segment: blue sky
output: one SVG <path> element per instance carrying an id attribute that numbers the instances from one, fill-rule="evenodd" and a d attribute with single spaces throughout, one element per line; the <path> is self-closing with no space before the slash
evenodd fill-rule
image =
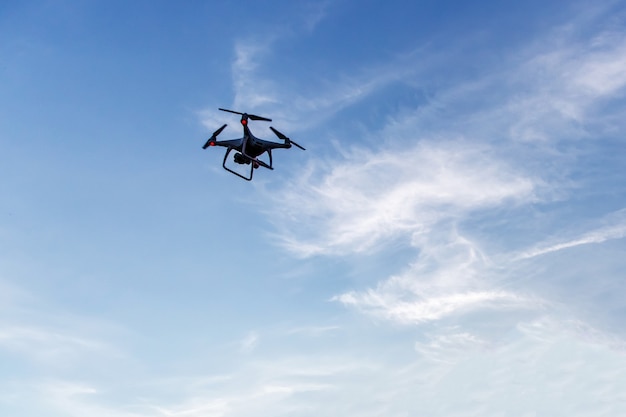
<path id="1" fill-rule="evenodd" d="M 70 1 L 4 1 L 0 6 L 0 414 L 4 416 L 95 417 L 386 416 L 623 416 L 626 412 L 626 154 L 626 3 L 619 1 L 529 1 L 514 5 L 503 1 L 272 1 L 256 2 Z M 308 149 L 274 152 L 275 171 L 258 170 L 251 184 L 221 169 L 222 151 L 200 147 L 217 127 L 229 123 L 221 138 L 239 137 L 237 117 L 216 110 L 221 106 L 273 118 L 272 124 Z M 272 138 L 266 123 L 252 123 L 256 136 Z"/>

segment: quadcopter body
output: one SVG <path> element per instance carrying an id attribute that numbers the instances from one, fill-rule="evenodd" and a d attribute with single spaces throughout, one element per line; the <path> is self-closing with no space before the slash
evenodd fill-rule
<path id="1" fill-rule="evenodd" d="M 274 128 L 270 126 L 270 128 L 283 143 L 270 141 L 258 138 L 253 135 L 248 125 L 250 120 L 271 122 L 271 119 L 251 114 L 239 112 L 227 109 L 219 108 L 219 110 L 240 115 L 243 134 L 242 138 L 218 141 L 217 137 L 228 124 L 225 124 L 214 132 L 204 145 L 203 149 L 214 146 L 227 147 L 223 161 L 223 168 L 228 171 L 248 181 L 252 180 L 254 170 L 261 166 L 273 171 L 272 158 L 272 150 L 279 148 L 289 149 L 293 145 L 305 151 L 305 148 L 296 143 L 286 136 Z M 228 167 L 226 163 L 229 155 L 234 150 L 234 163 L 245 165 L 250 165 L 249 175 L 244 175 Z M 265 153 L 268 153 L 269 163 L 266 163 L 258 158 Z"/>

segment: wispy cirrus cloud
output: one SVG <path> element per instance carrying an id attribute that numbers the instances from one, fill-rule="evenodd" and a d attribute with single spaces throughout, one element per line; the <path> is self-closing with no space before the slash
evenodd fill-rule
<path id="1" fill-rule="evenodd" d="M 503 286 L 499 277 L 499 270 L 502 266 L 495 263 L 488 258 L 477 244 L 453 231 L 443 239 L 441 232 L 447 227 L 442 224 L 436 226 L 439 232 L 431 231 L 425 236 L 420 234 L 412 242 L 420 252 L 417 259 L 403 272 L 379 282 L 376 287 L 365 290 L 350 291 L 334 297 L 333 300 L 378 319 L 405 325 L 416 325 L 444 321 L 450 319 L 454 322 L 469 314 L 484 311 L 497 312 L 501 320 L 506 320 L 508 315 L 512 316 L 511 324 L 518 320 L 520 311 L 531 317 L 546 311 L 550 303 L 534 295 Z"/>
<path id="2" fill-rule="evenodd" d="M 282 37 L 278 34 L 268 35 L 261 41 L 250 42 L 242 40 L 235 45 L 235 57 L 232 68 L 236 105 L 250 106 L 272 114 L 290 131 L 305 131 L 366 100 L 373 94 L 383 92 L 395 83 L 401 83 L 405 89 L 429 89 L 429 98 L 412 113 L 405 108 L 402 117 L 411 118 L 413 129 L 429 128 L 431 132 L 461 134 L 490 134 L 521 141 L 554 140 L 588 137 L 590 126 L 601 120 L 622 126 L 620 119 L 615 119 L 602 104 L 622 97 L 626 81 L 626 72 L 624 31 L 617 24 L 605 27 L 599 24 L 610 11 L 605 4 L 581 22 L 567 22 L 533 40 L 527 47 L 511 52 L 492 67 L 470 79 L 453 78 L 454 83 L 438 85 L 436 89 L 430 84 L 433 75 L 450 65 L 450 60 L 462 53 L 461 48 L 441 50 L 426 42 L 403 54 L 398 54 L 389 61 L 354 67 L 350 72 L 323 74 L 311 79 L 273 69 L 273 52 Z M 582 35 L 590 26 L 595 32 L 590 35 Z M 464 46 L 470 50 L 474 45 L 469 43 Z M 474 106 L 466 112 L 468 105 Z"/>
<path id="3" fill-rule="evenodd" d="M 16 286 L 9 286 L 10 291 L 2 295 L 12 295 L 9 303 L 0 303 L 0 354 L 5 355 L 13 360 L 26 363 L 34 369 L 47 370 L 53 369 L 60 372 L 72 372 L 78 369 L 90 369 L 96 372 L 106 363 L 127 357 L 121 346 L 114 342 L 122 334 L 128 335 L 124 328 L 106 320 L 70 314 L 51 308 L 37 295 Z M 7 370 L 6 377 L 12 374 Z"/>
<path id="4" fill-rule="evenodd" d="M 502 200 L 535 201 L 539 187 L 557 189 L 564 184 L 550 184 L 556 172 L 545 165 L 545 172 L 534 171 L 538 164 L 531 163 L 527 172 L 511 153 L 520 151 L 519 146 L 506 144 L 502 139 L 542 139 L 561 140 L 588 135 L 584 127 L 592 123 L 595 116 L 589 114 L 597 103 L 620 92 L 624 85 L 617 73 L 622 74 L 624 39 L 602 31 L 591 41 L 574 41 L 576 33 L 558 29 L 548 36 L 551 41 L 510 56 L 507 64 L 483 77 L 447 87 L 433 95 L 435 99 L 416 108 L 413 113 L 406 110 L 399 116 L 393 116 L 377 134 L 383 137 L 383 142 L 420 143 L 407 148 L 343 151 L 345 159 L 325 162 L 315 161 L 301 173 L 299 185 L 286 188 L 277 206 L 285 208 L 286 219 L 308 219 L 319 236 L 326 235 L 326 240 L 298 238 L 287 233 L 283 236 L 288 247 L 298 254 L 343 253 L 341 247 L 359 252 L 372 246 L 374 242 L 412 228 L 416 230 L 446 216 L 453 216 L 459 212 L 498 206 Z M 395 69 L 388 71 L 375 71 L 376 77 L 354 77 L 360 80 L 350 94 L 344 91 L 350 84 L 339 83 L 334 94 L 325 94 L 307 101 L 313 112 L 350 105 L 362 100 L 372 91 L 382 89 L 395 79 L 415 83 L 416 70 Z M 476 95 L 482 98 L 481 106 L 467 110 L 463 103 Z M 525 155 L 540 160 L 550 157 L 534 149 Z M 497 158 L 496 152 L 505 155 L 509 151 L 508 159 Z M 301 235 L 307 236 L 308 228 L 300 227 Z M 601 81 L 604 76 L 611 78 L 611 84 Z M 432 118 L 440 118 L 439 124 L 432 125 Z M 441 109 L 450 114 L 442 119 Z M 491 136 L 499 130 L 501 137 Z M 465 108 L 464 113 L 459 113 L 459 106 Z M 466 140 L 451 139 L 461 136 Z"/>
<path id="5" fill-rule="evenodd" d="M 308 36 L 327 15 L 332 7 L 332 1 L 306 3 L 294 23 L 250 37 L 238 39 L 234 45 L 231 75 L 234 93 L 233 106 L 240 110 L 260 112 L 281 121 L 282 126 L 292 132 L 302 132 L 318 126 L 340 112 L 364 100 L 393 83 L 414 80 L 417 74 L 422 74 L 433 67 L 435 62 L 440 63 L 442 54 L 431 51 L 430 62 L 422 62 L 422 52 L 428 47 L 420 45 L 411 51 L 397 54 L 388 61 L 365 66 L 355 64 L 352 71 L 329 72 L 325 71 L 319 73 L 315 70 L 287 72 L 281 68 L 280 49 L 293 38 Z M 203 124 L 212 126 L 212 119 L 208 111 L 198 111 L 198 116 Z"/>
<path id="6" fill-rule="evenodd" d="M 482 245 L 472 238 L 469 226 L 488 217 L 494 225 L 511 224 L 508 214 L 523 207 L 529 218 L 515 216 L 515 230 L 524 235 L 524 225 L 536 227 L 535 207 L 569 199 L 577 181 L 570 174 L 579 155 L 562 145 L 572 143 L 572 139 L 597 139 L 625 123 L 619 116 L 626 83 L 624 29 L 597 24 L 609 14 L 606 8 L 587 20 L 569 22 L 543 34 L 521 50 L 513 51 L 496 66 L 483 73 L 453 85 L 443 85 L 426 101 L 413 108 L 389 116 L 381 129 L 370 133 L 376 145 L 341 149 L 342 157 L 323 161 L 314 159 L 274 198 L 272 211 L 281 213 L 278 231 L 284 247 L 301 257 L 354 255 L 363 256 L 401 242 L 415 250 L 415 261 L 402 272 L 377 277 L 378 284 L 337 294 L 333 300 L 377 319 L 393 323 L 421 325 L 459 325 L 463 340 L 479 340 L 488 344 L 493 335 L 479 338 L 467 321 L 471 315 L 489 311 L 494 313 L 489 321 L 510 329 L 519 322 L 562 313 L 549 294 L 524 281 L 530 278 L 518 275 L 516 262 L 576 246 L 624 237 L 623 226 L 615 223 L 573 239 L 533 245 L 512 260 L 506 248 L 497 248 L 500 236 L 481 235 Z M 343 102 L 348 106 L 358 103 L 374 91 L 382 92 L 392 80 L 401 80 L 408 85 L 420 85 L 419 71 L 391 71 L 386 75 L 361 78 L 363 88 Z M 322 95 L 312 101 L 312 109 L 329 108 L 323 100 L 342 96 L 344 85 L 338 85 L 335 94 Z M 547 219 L 539 223 L 551 227 Z M 510 236 L 513 242 L 522 236 Z M 545 265 L 536 263 L 536 271 Z"/>
<path id="7" fill-rule="evenodd" d="M 446 363 L 454 363 L 461 357 L 469 351 L 483 350 L 491 348 L 491 342 L 483 339 L 475 334 L 462 330 L 457 327 L 453 327 L 449 329 L 442 329 L 438 332 L 433 334 L 427 334 L 424 341 L 417 341 L 414 346 L 416 352 L 422 357 L 429 360 Z"/>
<path id="8" fill-rule="evenodd" d="M 276 85 L 270 78 L 262 78 L 257 76 L 257 71 L 265 55 L 269 53 L 273 40 L 268 38 L 265 42 L 257 40 L 253 41 L 247 40 L 238 41 L 235 47 L 235 56 L 232 66 L 232 75 L 235 92 L 235 96 L 233 105 L 238 109 L 246 109 L 244 111 L 266 107 L 277 101 Z"/>
<path id="9" fill-rule="evenodd" d="M 626 361 L 621 353 L 606 348 L 605 342 L 594 345 L 582 343 L 578 335 L 583 330 L 574 323 L 561 323 L 553 320 L 539 319 L 513 328 L 519 336 L 505 344 L 493 344 L 459 328 L 451 327 L 432 334 L 428 341 L 414 343 L 416 357 L 399 358 L 391 352 L 363 357 L 367 350 L 364 345 L 359 358 L 354 358 L 354 352 L 343 358 L 337 351 L 333 357 L 317 357 L 298 356 L 271 358 L 245 363 L 227 379 L 200 384 L 197 377 L 181 377 L 161 387 L 168 394 L 160 397 L 155 391 L 143 398 L 109 402 L 106 387 L 66 380 L 46 381 L 31 388 L 32 394 L 41 398 L 48 415 L 110 417 L 178 417 L 189 416 L 242 417 L 261 409 L 266 413 L 279 416 L 298 415 L 324 415 L 339 411 L 348 416 L 401 416 L 407 413 L 458 416 L 467 415 L 468 410 L 486 416 L 547 413 L 555 407 L 544 400 L 547 392 L 564 400 L 557 415 L 580 416 L 619 415 L 625 411 L 624 395 Z M 523 394 L 523 400 L 509 394 L 511 389 Z M 557 391 L 546 391 L 558 387 Z"/>
<path id="10" fill-rule="evenodd" d="M 309 164 L 289 178 L 289 184 L 272 196 L 271 210 L 283 247 L 300 257 L 351 255 L 357 261 L 379 251 L 394 256 L 392 247 L 413 250 L 412 262 L 400 271 L 390 270 L 358 280 L 353 289 L 338 291 L 331 300 L 394 328 L 418 329 L 414 349 L 420 359 L 411 366 L 373 366 L 366 371 L 371 385 L 339 377 L 323 389 L 300 392 L 302 398 L 332 398 L 333 394 L 371 393 L 367 406 L 348 409 L 361 415 L 399 415 L 410 410 L 417 414 L 465 415 L 468 398 L 481 398 L 480 404 L 471 404 L 479 415 L 534 414 L 542 410 L 542 389 L 557 385 L 577 404 L 567 407 L 567 415 L 620 414 L 619 389 L 626 382 L 610 369 L 625 367 L 615 352 L 621 345 L 590 325 L 579 301 L 560 289 L 559 298 L 536 283 L 558 281 L 559 265 L 546 272 L 546 257 L 570 248 L 620 239 L 625 234 L 620 222 L 611 222 L 586 233 L 562 233 L 544 212 L 568 200 L 577 183 L 570 175 L 577 157 L 570 155 L 572 139 L 601 140 L 603 134 L 624 125 L 620 116 L 625 81 L 623 29 L 596 24 L 606 17 L 606 10 L 592 16 L 593 23 L 569 22 L 543 34 L 521 50 L 511 51 L 489 70 L 431 88 L 428 97 L 417 105 L 386 116 L 380 130 L 365 132 L 371 140 L 353 147 L 339 145 L 340 157 L 323 159 L 313 156 Z M 437 71 L 455 63 L 449 56 L 408 55 L 395 61 L 329 77 L 307 89 L 282 88 L 282 84 L 244 59 L 239 64 L 249 80 L 267 80 L 290 109 L 269 99 L 264 105 L 277 107 L 271 114 L 311 120 L 297 127 L 304 132 L 341 111 L 363 103 L 374 94 L 383 95 L 394 82 L 418 88 Z M 286 377 L 248 392 L 284 394 L 280 403 L 287 404 L 298 389 L 290 389 Z M 505 404 L 498 401 L 520 387 L 534 387 L 539 379 L 541 388 L 525 392 L 525 403 Z M 447 395 L 445 388 L 466 380 L 469 396 Z M 249 53 L 262 67 L 269 50 Z M 319 376 L 307 375 L 305 387 L 320 384 Z M 578 282 L 567 276 L 567 284 L 574 293 Z M 568 212 L 575 222 L 589 214 Z M 581 365 L 577 355 L 590 355 L 592 360 Z M 423 401 L 415 407 L 415 392 L 424 393 Z M 591 304 L 603 301 L 585 292 Z M 544 229 L 527 234 L 525 230 L 539 227 Z M 594 282 L 614 285 L 594 276 Z M 459 376 L 457 365 L 469 372 Z M 582 323 L 575 332 L 570 323 Z M 602 392 L 593 391 L 593 386 L 603 386 Z"/>
<path id="11" fill-rule="evenodd" d="M 366 99 L 374 93 L 394 83 L 409 79 L 423 68 L 415 65 L 418 53 L 414 52 L 399 56 L 392 62 L 373 67 L 360 69 L 356 74 L 346 73 L 327 75 L 318 79 L 306 80 L 272 69 L 270 60 L 274 53 L 273 49 L 278 37 L 270 36 L 263 42 L 242 40 L 235 45 L 235 58 L 232 65 L 232 76 L 235 95 L 234 106 L 264 113 L 281 120 L 281 125 L 293 132 L 302 132 L 317 126 L 342 111 Z M 198 112 L 202 120 L 211 120 L 205 112 Z M 272 73 L 279 72 L 278 78 Z M 294 90 L 295 85 L 302 87 Z M 282 82 L 279 77 L 286 77 Z"/>
<path id="12" fill-rule="evenodd" d="M 282 213 L 281 221 L 286 222 L 285 232 L 281 237 L 286 248 L 300 255 L 360 253 L 370 250 L 386 240 L 401 235 L 409 236 L 427 232 L 440 221 L 462 218 L 475 210 L 506 205 L 514 205 L 524 200 L 532 201 L 538 185 L 530 175 L 520 174 L 504 162 L 492 157 L 488 148 L 462 140 L 436 141 L 431 140 L 402 151 L 383 151 L 375 152 L 356 150 L 345 160 L 327 168 L 323 163 L 312 167 L 292 185 L 288 186 L 276 199 L 276 208 Z M 298 230 L 297 236 L 286 230 Z"/>
<path id="13" fill-rule="evenodd" d="M 530 301 L 512 293 L 504 291 L 473 291 L 437 296 L 425 297 L 410 301 L 404 301 L 409 297 L 404 293 L 401 298 L 378 291 L 369 290 L 364 293 L 349 293 L 338 296 L 335 299 L 347 306 L 354 306 L 362 310 L 395 322 L 406 324 L 418 324 L 430 321 L 439 320 L 454 314 L 465 313 L 477 309 L 491 309 L 496 310 L 509 309 L 513 306 L 522 307 L 526 305 L 533 305 Z"/>
<path id="14" fill-rule="evenodd" d="M 572 39 L 578 34 L 567 31 L 557 34 L 547 46 L 525 52 L 529 55 L 526 61 L 515 73 L 528 88 L 527 92 L 519 94 L 509 102 L 505 111 L 520 115 L 517 122 L 512 125 L 510 132 L 514 139 L 529 140 L 561 140 L 593 137 L 594 130 L 611 128 L 605 125 L 614 111 L 605 105 L 622 97 L 626 86 L 626 43 L 623 32 L 601 31 L 589 39 L 579 40 Z"/>
<path id="15" fill-rule="evenodd" d="M 15 353 L 51 363 L 58 363 L 65 357 L 66 359 L 73 358 L 80 352 L 112 352 L 111 347 L 104 343 L 99 341 L 58 330 L 47 329 L 33 326 L 4 325 L 0 327 L 0 346 Z"/>
<path id="16" fill-rule="evenodd" d="M 608 215 L 603 222 L 609 224 L 590 231 L 569 240 L 548 244 L 543 243 L 524 251 L 515 257 L 517 259 L 527 259 L 583 245 L 596 244 L 602 243 L 609 240 L 626 238 L 626 209 Z"/>

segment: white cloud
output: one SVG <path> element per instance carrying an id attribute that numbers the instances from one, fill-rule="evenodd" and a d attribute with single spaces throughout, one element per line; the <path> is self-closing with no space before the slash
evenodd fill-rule
<path id="1" fill-rule="evenodd" d="M 587 29 L 563 24 L 545 35 L 525 50 L 512 52 L 501 67 L 491 69 L 489 73 L 453 86 L 447 86 L 434 94 L 435 99 L 409 112 L 394 116 L 376 135 L 385 146 L 374 150 L 359 148 L 343 151 L 343 160 L 313 161 L 275 200 L 272 212 L 280 212 L 279 234 L 286 248 L 299 256 L 361 254 L 377 250 L 390 241 L 407 238 L 419 254 L 415 265 L 402 275 L 384 279 L 373 289 L 348 291 L 334 299 L 376 317 L 404 323 L 419 323 L 440 320 L 458 313 L 483 309 L 544 311 L 549 302 L 519 289 L 502 287 L 502 271 L 512 264 L 488 265 L 488 258 L 469 240 L 470 253 L 441 250 L 459 246 L 459 233 L 450 233 L 457 224 L 470 223 L 477 216 L 497 208 L 496 216 L 520 206 L 549 201 L 555 196 L 564 199 L 572 185 L 567 176 L 569 159 L 551 147 L 526 143 L 538 140 L 553 142 L 590 137 L 590 127 L 609 119 L 596 111 L 609 101 L 621 97 L 626 83 L 626 45 L 622 30 L 600 26 L 592 36 L 579 36 Z M 625 232 L 621 225 L 613 225 L 570 241 L 534 248 L 520 256 L 528 258 L 569 247 L 623 237 Z M 397 78 L 418 85 L 417 71 L 395 70 L 377 77 L 366 78 L 345 103 L 352 104 Z M 321 102 L 312 99 L 312 109 L 322 108 L 327 97 L 343 97 L 345 86 L 339 85 L 335 94 L 321 94 Z M 594 21 L 605 18 L 605 10 L 589 18 Z M 507 222 L 503 218 L 495 217 L 494 222 Z"/>
<path id="2" fill-rule="evenodd" d="M 287 223 L 285 230 L 297 230 L 297 234 L 283 234 L 284 243 L 288 249 L 300 255 L 360 253 L 370 250 L 380 243 L 396 236 L 424 233 L 442 220 L 462 217 L 475 210 L 532 200 L 536 185 L 531 177 L 519 174 L 505 163 L 493 157 L 488 147 L 476 146 L 465 141 L 423 141 L 416 146 L 398 151 L 354 151 L 348 160 L 338 161 L 331 168 L 316 166 L 280 194 L 275 202 L 281 221 Z"/>
<path id="3" fill-rule="evenodd" d="M 623 32 L 603 32 L 593 38 L 584 47 L 583 59 L 578 62 L 571 62 L 576 58 L 564 63 L 572 66 L 571 80 L 572 86 L 582 88 L 582 93 L 592 97 L 605 97 L 620 94 L 626 85 L 626 42 Z"/>
<path id="4" fill-rule="evenodd" d="M 429 341 L 415 343 L 416 355 L 400 358 L 393 349 L 377 355 L 365 345 L 359 352 L 360 358 L 354 358 L 354 352 L 345 357 L 285 357 L 245 363 L 233 374 L 230 383 L 198 387 L 194 380 L 177 380 L 168 391 L 176 393 L 175 399 L 156 396 L 138 403 L 135 399 L 121 403 L 107 403 L 106 390 L 86 384 L 68 381 L 48 383 L 38 393 L 48 405 L 48 415 L 111 417 L 197 417 L 202 416 L 225 417 L 242 417 L 258 411 L 277 416 L 301 415 L 306 416 L 340 413 L 345 416 L 398 417 L 409 415 L 456 416 L 477 415 L 492 417 L 505 415 L 604 416 L 617 416 L 626 412 L 626 377 L 626 362 L 622 353 L 606 348 L 605 344 L 587 343 L 578 337 L 579 332 L 554 321 L 540 319 L 516 328 L 516 338 L 505 344 L 493 345 L 472 334 L 457 328 L 447 328 L 432 334 Z M 554 408 L 555 398 L 559 405 Z"/>
<path id="5" fill-rule="evenodd" d="M 15 361 L 24 362 L 34 369 L 46 369 L 61 372 L 89 369 L 95 371 L 100 367 L 105 367 L 109 360 L 117 360 L 125 356 L 122 350 L 112 342 L 113 338 L 125 333 L 123 328 L 110 322 L 92 317 L 78 316 L 55 311 L 38 297 L 18 287 L 10 286 L 8 294 L 12 296 L 10 302 L 0 304 L 0 356 Z"/>
<path id="6" fill-rule="evenodd" d="M 258 333 L 254 331 L 252 331 L 241 341 L 239 350 L 243 353 L 251 353 L 257 346 L 259 342 L 260 337 Z"/>
<path id="7" fill-rule="evenodd" d="M 603 221 L 610 224 L 585 233 L 578 237 L 566 241 L 549 244 L 540 244 L 533 248 L 524 251 L 515 257 L 517 259 L 527 259 L 583 245 L 603 243 L 608 240 L 619 239 L 626 237 L 626 210 L 621 210 L 606 217 Z"/>
<path id="8" fill-rule="evenodd" d="M 531 301 L 512 293 L 504 291 L 474 291 L 436 296 L 409 301 L 403 301 L 393 296 L 389 296 L 370 290 L 363 294 L 353 293 L 347 293 L 335 298 L 347 306 L 355 306 L 362 310 L 369 311 L 386 319 L 405 324 L 418 324 L 424 322 L 438 320 L 450 315 L 482 308 L 492 308 L 496 310 L 534 305 Z M 407 297 L 406 293 L 403 298 Z"/>
<path id="9" fill-rule="evenodd" d="M 450 363 L 455 363 L 464 355 L 477 350 L 484 350 L 490 348 L 490 341 L 485 340 L 472 333 L 455 328 L 450 328 L 434 334 L 427 334 L 426 341 L 419 341 L 415 343 L 414 347 L 416 351 L 422 358 L 439 362 Z"/>
<path id="10" fill-rule="evenodd" d="M 544 207 L 557 199 L 566 200 L 575 184 L 568 176 L 573 167 L 569 149 L 557 146 L 575 139 L 596 139 L 613 124 L 624 123 L 615 108 L 604 108 L 622 97 L 626 83 L 626 43 L 623 36 L 601 28 L 593 37 L 579 37 L 577 31 L 559 28 L 524 51 L 513 51 L 502 66 L 458 85 L 443 86 L 430 101 L 390 117 L 380 131 L 373 131 L 371 143 L 383 144 L 373 149 L 363 146 L 340 150 L 342 158 L 312 161 L 289 179 L 290 184 L 273 196 L 272 217 L 279 213 L 278 234 L 285 248 L 302 257 L 355 255 L 357 260 L 380 249 L 390 252 L 388 242 L 402 242 L 416 251 L 415 261 L 400 273 L 364 277 L 362 282 L 376 280 L 376 284 L 341 292 L 332 299 L 383 324 L 411 325 L 427 335 L 414 344 L 423 359 L 451 366 L 466 361 L 465 353 L 488 351 L 502 369 L 520 371 L 508 353 L 522 361 L 549 364 L 544 351 L 568 349 L 552 337 L 573 320 L 583 323 L 591 317 L 569 296 L 563 300 L 532 280 L 551 280 L 537 256 L 585 244 L 623 238 L 626 232 L 621 221 L 613 221 L 581 236 L 536 244 L 515 257 L 507 256 L 508 247 L 497 247 L 502 238 L 480 230 L 486 252 L 466 228 L 478 219 L 490 226 L 520 223 L 499 229 L 511 234 L 507 242 L 514 246 L 531 235 L 523 227 L 553 229 L 547 218 L 537 221 Z M 391 71 L 374 76 L 355 77 L 355 84 L 341 84 L 298 106 L 319 114 L 358 103 L 374 91 L 382 91 L 393 79 L 419 86 L 418 71 Z M 489 383 L 485 393 L 475 394 L 491 400 L 519 383 L 501 375 L 493 366 L 494 378 L 503 380 L 502 389 Z M 541 327 L 539 318 L 550 321 L 559 316 L 566 316 L 540 335 L 544 341 L 533 341 L 529 328 Z M 583 389 L 566 377 L 559 381 L 571 394 L 581 391 L 580 404 L 596 404 L 593 395 L 582 396 Z M 592 343 L 580 334 L 568 333 L 582 351 Z M 530 415 L 541 408 L 541 400 L 533 395 L 535 408 L 521 407 Z M 527 343 L 532 346 L 529 356 L 514 350 Z M 599 344 L 612 349 L 618 345 L 598 336 Z M 518 210 L 529 217 L 508 218 L 509 214 Z M 491 408 L 491 413 L 477 411 L 477 415 L 500 415 Z M 520 259 L 529 260 L 532 265 L 518 266 Z M 553 383 L 549 376 L 543 375 L 544 384 Z M 456 415 L 452 408 L 443 415 Z M 616 398 L 615 390 L 605 398 Z M 533 379 L 526 374 L 525 384 Z"/>
<path id="11" fill-rule="evenodd" d="M 588 244 L 601 243 L 613 239 L 620 239 L 626 236 L 626 225 L 620 225 L 610 228 L 605 228 L 586 234 L 579 238 L 574 240 L 556 244 L 551 246 L 531 250 L 520 255 L 520 259 L 525 259 L 578 246 Z"/>
<path id="12" fill-rule="evenodd" d="M 273 40 L 268 38 L 265 42 L 258 40 L 247 40 L 239 41 L 235 46 L 235 58 L 232 65 L 232 74 L 235 91 L 235 97 L 233 105 L 237 111 L 251 111 L 276 101 L 276 90 L 275 85 L 271 80 L 258 77 L 256 73 L 264 55 L 268 54 Z"/>
<path id="13" fill-rule="evenodd" d="M 19 389 L 19 393 L 14 395 L 12 399 L 5 404 L 10 411 L 12 405 L 19 402 L 19 408 L 15 408 L 17 415 L 44 415 L 52 417 L 80 417 L 84 416 L 99 417 L 155 417 L 155 413 L 148 413 L 132 411 L 133 406 L 119 406 L 106 403 L 103 399 L 106 395 L 105 391 L 88 383 L 76 381 L 55 379 L 51 380 L 46 380 L 24 384 L 11 384 L 1 387 L 10 392 L 14 389 Z"/>
<path id="14" fill-rule="evenodd" d="M 479 311 L 488 311 L 497 312 L 501 320 L 505 320 L 508 314 L 512 314 L 512 324 L 517 318 L 517 312 L 537 313 L 547 308 L 547 303 L 535 296 L 517 293 L 512 289 L 504 289 L 499 281 L 499 269 L 503 266 L 495 264 L 485 256 L 477 244 L 453 232 L 446 232 L 445 225 L 441 224 L 425 235 L 418 233 L 412 242 L 420 252 L 418 257 L 406 271 L 378 283 L 376 287 L 361 291 L 350 291 L 335 297 L 334 300 L 379 319 L 383 319 L 394 323 L 416 325 L 449 319 L 460 320 L 467 314 Z"/>
<path id="15" fill-rule="evenodd" d="M 578 27 L 575 22 L 544 34 L 525 50 L 513 51 L 497 66 L 457 84 L 431 86 L 429 100 L 385 119 L 387 124 L 370 136 L 380 147 L 339 148 L 342 158 L 322 160 L 313 154 L 310 164 L 289 178 L 290 184 L 274 195 L 270 209 L 284 247 L 301 257 L 354 255 L 357 260 L 398 241 L 415 250 L 414 261 L 401 272 L 362 279 L 376 284 L 341 292 L 332 299 L 387 324 L 411 325 L 421 337 L 413 345 L 420 359 L 408 366 L 380 362 L 361 373 L 347 370 L 354 380 L 332 372 L 333 386 L 324 386 L 328 376 L 322 373 L 284 374 L 267 364 L 266 373 L 277 372 L 283 377 L 263 381 L 245 393 L 259 393 L 259 398 L 281 397 L 279 411 L 285 405 L 315 413 L 332 401 L 319 401 L 319 392 L 325 400 L 341 397 L 343 415 L 399 416 L 408 414 L 449 415 L 621 415 L 626 403 L 620 391 L 626 381 L 611 369 L 626 369 L 623 361 L 615 352 L 623 345 L 586 324 L 584 312 L 571 304 L 566 308 L 529 281 L 555 279 L 540 272 L 546 267 L 540 255 L 625 237 L 623 222 L 614 221 L 573 237 L 571 231 L 537 244 L 530 243 L 527 250 L 507 257 L 509 247 L 498 247 L 500 236 L 490 235 L 489 226 L 519 222 L 507 241 L 516 247 L 527 238 L 523 227 L 546 227 L 544 233 L 555 235 L 549 219 L 533 222 L 556 195 L 566 201 L 574 181 L 568 177 L 573 159 L 559 145 L 574 139 L 598 139 L 609 127 L 625 123 L 618 107 L 608 106 L 622 100 L 626 81 L 626 44 L 621 28 L 601 26 L 588 37 L 589 27 Z M 291 128 L 306 130 L 397 82 L 418 87 L 443 65 L 451 64 L 440 56 L 408 55 L 389 63 L 329 77 L 305 89 L 285 91 L 280 83 L 264 77 L 262 67 L 269 50 L 239 49 L 235 67 L 237 92 L 258 83 L 261 99 L 250 98 L 250 103 L 271 106 L 276 95 L 289 105 L 289 113 L 276 109 L 286 120 L 309 120 Z M 564 405 L 561 411 L 550 408 L 545 395 L 557 385 Z M 467 226 L 486 215 L 488 226 L 480 236 L 473 236 Z M 298 390 L 292 378 L 305 381 L 299 403 L 289 402 Z M 528 218 L 508 219 L 509 213 L 523 207 Z M 503 401 L 520 388 L 525 401 Z M 599 21 L 607 16 L 598 11 L 590 20 Z M 345 404 L 354 393 L 360 403 Z M 320 392 L 305 389 L 321 386 Z M 526 267 L 518 270 L 522 258 Z"/>
<path id="16" fill-rule="evenodd" d="M 287 74 L 274 67 L 273 56 L 277 43 L 287 37 L 293 37 L 303 29 L 310 30 L 323 19 L 330 2 L 317 2 L 311 5 L 313 12 L 306 15 L 304 24 L 295 29 L 283 28 L 254 38 L 239 39 L 234 46 L 234 59 L 231 66 L 231 74 L 235 96 L 233 106 L 240 111 L 256 111 L 280 121 L 283 128 L 292 132 L 302 132 L 319 125 L 341 111 L 365 99 L 373 93 L 397 81 L 408 81 L 425 71 L 427 63 L 420 61 L 422 48 L 418 48 L 410 53 L 400 54 L 390 61 L 365 68 L 356 65 L 355 73 L 345 72 L 325 74 L 315 77 L 303 77 L 299 74 Z M 213 126 L 209 111 L 197 111 L 202 124 Z"/>
<path id="17" fill-rule="evenodd" d="M 560 28 L 554 30 L 550 39 L 540 45 L 535 45 L 523 54 L 525 61 L 508 78 L 520 89 L 506 105 L 505 112 L 519 117 L 509 131 L 514 139 L 527 140 L 562 140 L 586 138 L 594 134 L 587 128 L 597 122 L 608 123 L 611 111 L 603 105 L 623 96 L 626 85 L 626 45 L 623 31 L 614 31 L 610 29 L 579 39 L 579 33 L 570 26 L 566 26 L 567 30 Z"/>
<path id="18" fill-rule="evenodd" d="M 53 358 L 59 355 L 74 355 L 77 350 L 106 350 L 106 346 L 101 343 L 88 339 L 76 336 L 69 335 L 58 331 L 53 331 L 35 327 L 21 326 L 9 325 L 11 326 L 0 326 L 0 345 L 15 352 L 29 355 L 40 358 L 48 357 Z"/>

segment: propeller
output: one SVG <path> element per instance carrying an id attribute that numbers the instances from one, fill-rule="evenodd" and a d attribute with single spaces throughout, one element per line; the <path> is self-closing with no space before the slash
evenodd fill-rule
<path id="1" fill-rule="evenodd" d="M 252 120 L 259 121 L 266 121 L 270 122 L 273 120 L 271 119 L 251 114 L 243 113 L 235 111 L 222 108 L 219 108 L 219 110 L 244 116 L 245 116 Z"/>
<path id="2" fill-rule="evenodd" d="M 295 145 L 297 147 L 303 150 L 307 150 L 306 149 L 292 140 L 290 139 L 285 135 L 274 128 L 270 126 L 270 129 L 275 133 L 277 137 L 285 141 L 286 143 Z"/>
<path id="3" fill-rule="evenodd" d="M 228 124 L 225 124 L 222 126 L 213 133 L 211 137 L 210 137 L 202 148 L 205 149 L 210 146 L 214 146 L 215 144 L 216 137 L 220 134 L 227 125 Z"/>

